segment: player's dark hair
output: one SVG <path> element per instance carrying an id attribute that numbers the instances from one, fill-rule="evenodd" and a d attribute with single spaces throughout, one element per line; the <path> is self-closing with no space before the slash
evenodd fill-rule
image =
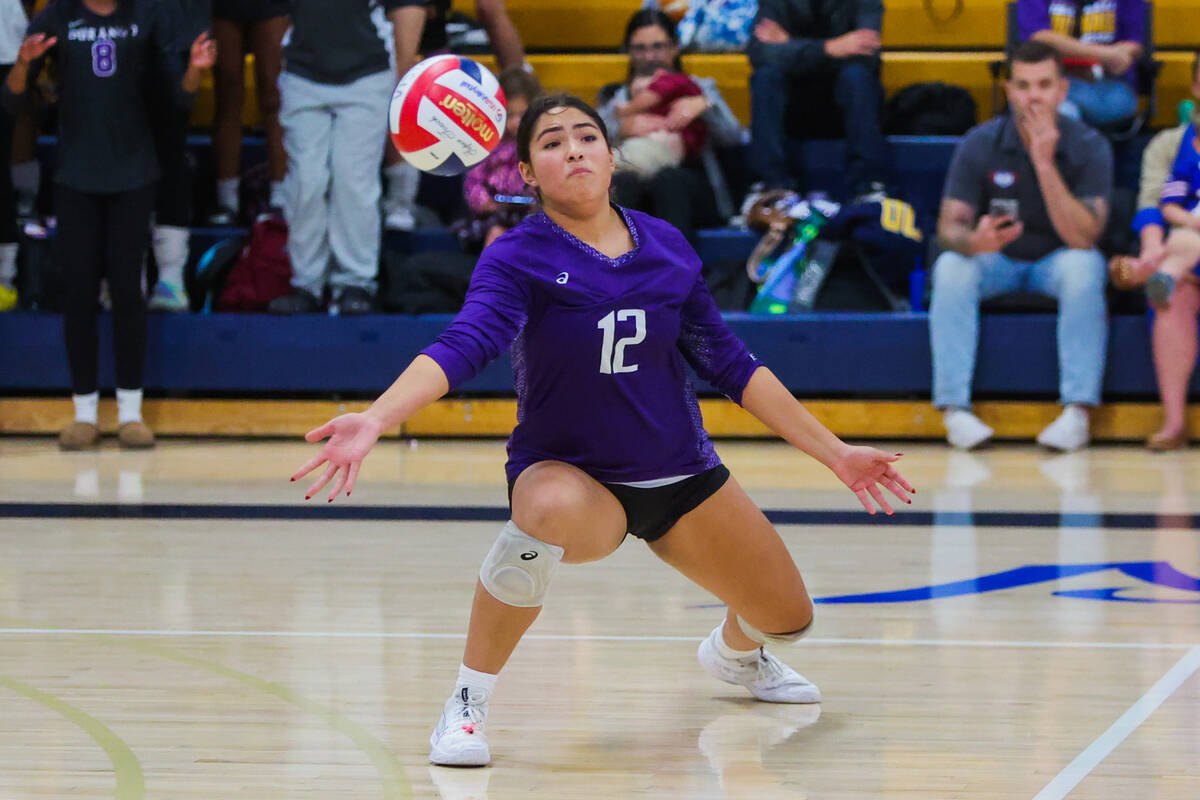
<path id="1" fill-rule="evenodd" d="M 1013 65 L 1017 63 L 1028 64 L 1036 64 L 1048 61 L 1053 61 L 1059 76 L 1063 76 L 1063 65 L 1062 58 L 1059 52 L 1047 43 L 1031 39 L 1023 42 L 1013 51 L 1009 58 L 1007 69 L 1008 76 L 1011 80 Z"/>
<path id="2" fill-rule="evenodd" d="M 531 162 L 531 139 L 537 121 L 549 110 L 561 107 L 577 109 L 589 117 L 599 129 L 607 146 L 611 147 L 608 131 L 604 121 L 593 107 L 581 98 L 572 95 L 561 94 L 543 95 L 531 101 L 527 110 L 521 120 L 517 135 L 517 150 L 519 161 L 526 163 Z"/>

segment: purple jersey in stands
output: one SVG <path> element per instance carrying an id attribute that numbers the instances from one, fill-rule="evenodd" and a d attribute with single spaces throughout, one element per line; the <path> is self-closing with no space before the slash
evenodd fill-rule
<path id="1" fill-rule="evenodd" d="M 479 258 L 462 311 L 436 342 L 423 351 L 443 368 L 452 388 L 471 378 L 510 344 L 518 404 L 518 424 L 509 440 L 508 478 L 513 481 L 527 466 L 547 459 L 574 464 L 600 482 L 634 482 L 699 473 L 720 463 L 707 436 L 683 359 L 702 377 L 737 402 L 758 363 L 725 324 L 702 279 L 700 261 L 681 234 L 668 223 L 638 212 L 621 209 L 634 241 L 633 250 L 612 260 L 566 232 L 542 212 L 530 217 L 496 240 Z"/>

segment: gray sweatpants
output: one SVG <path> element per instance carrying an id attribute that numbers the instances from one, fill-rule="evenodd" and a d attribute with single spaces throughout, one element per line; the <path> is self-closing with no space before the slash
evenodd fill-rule
<path id="1" fill-rule="evenodd" d="M 289 228 L 288 249 L 293 271 L 292 285 L 320 297 L 327 279 L 336 296 L 345 287 L 359 287 L 374 293 L 378 269 L 381 232 L 380 200 L 381 192 L 380 168 L 387 129 L 387 110 L 395 79 L 389 70 L 365 77 L 347 85 L 320 84 L 284 71 L 279 78 L 284 145 L 288 156 L 288 170 L 284 185 L 284 209 Z"/>

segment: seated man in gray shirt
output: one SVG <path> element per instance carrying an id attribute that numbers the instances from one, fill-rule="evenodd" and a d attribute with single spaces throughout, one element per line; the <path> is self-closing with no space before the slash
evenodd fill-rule
<path id="1" fill-rule="evenodd" d="M 1104 260 L 1096 247 L 1105 226 L 1112 183 L 1112 154 L 1107 140 L 1083 123 L 1055 114 L 1068 89 L 1057 53 L 1046 44 L 1033 41 L 1022 43 L 1012 56 L 1006 89 L 1012 114 L 972 128 L 959 143 L 947 178 L 938 225 L 939 240 L 945 251 L 935 263 L 930 314 L 934 406 L 943 409 L 949 443 L 967 450 L 989 439 L 994 431 L 970 412 L 970 395 L 978 338 L 980 301 L 1012 290 L 1027 290 L 1050 295 L 1058 299 L 1058 347 L 1062 414 L 1037 436 L 1039 444 L 1063 451 L 1075 450 L 1089 443 L 1089 407 L 1099 404 L 1107 337 Z"/>

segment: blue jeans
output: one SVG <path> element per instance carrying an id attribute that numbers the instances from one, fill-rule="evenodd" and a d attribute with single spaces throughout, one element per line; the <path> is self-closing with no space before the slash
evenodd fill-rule
<path id="1" fill-rule="evenodd" d="M 1106 79 L 1094 82 L 1070 79 L 1067 100 L 1059 107 L 1062 114 L 1079 119 L 1094 127 L 1102 128 L 1131 119 L 1137 112 L 1137 96 L 1132 86 L 1126 81 L 1119 79 Z"/>
<path id="2" fill-rule="evenodd" d="M 887 151 L 880 120 L 883 92 L 876 59 L 856 58 L 841 61 L 828 70 L 815 73 L 800 73 L 775 63 L 756 63 L 751 78 L 751 126 L 752 144 L 749 155 L 750 166 L 755 175 L 769 185 L 782 186 L 792 182 L 785 147 L 787 136 L 789 105 L 799 127 L 816 129 L 815 134 L 828 136 L 829 122 L 834 123 L 833 128 L 844 130 L 847 146 L 847 180 L 852 191 L 859 194 L 872 182 L 886 182 Z"/>
<path id="3" fill-rule="evenodd" d="M 969 257 L 947 250 L 934 264 L 929 322 L 933 361 L 933 406 L 969 408 L 978 340 L 980 301 L 1011 291 L 1026 290 L 1056 297 L 1059 306 L 1057 330 L 1061 402 L 1096 405 L 1100 400 L 1108 328 L 1105 301 L 1106 268 L 1102 255 L 1096 250 L 1063 249 L 1055 251 L 1035 262 L 1017 261 L 996 252 Z"/>

